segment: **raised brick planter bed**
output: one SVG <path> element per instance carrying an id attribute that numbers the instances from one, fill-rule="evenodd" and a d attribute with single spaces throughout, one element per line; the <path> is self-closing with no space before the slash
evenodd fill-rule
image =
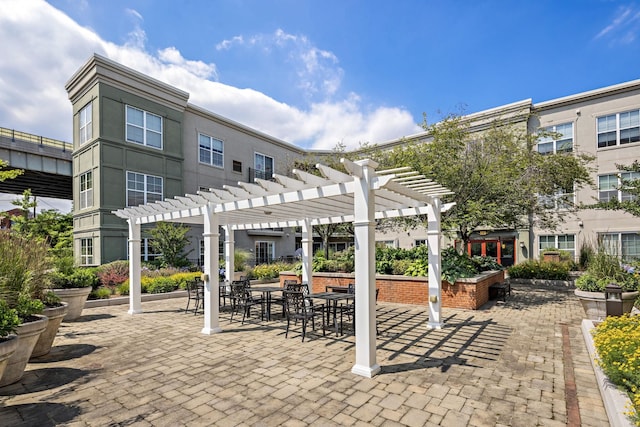
<path id="1" fill-rule="evenodd" d="M 489 301 L 489 288 L 491 284 L 504 282 L 504 271 L 492 271 L 483 273 L 473 278 L 460 279 L 452 285 L 443 280 L 442 293 L 442 307 L 472 309 L 477 309 Z M 376 275 L 376 288 L 379 289 L 378 301 L 408 304 L 423 305 L 428 304 L 428 279 L 424 277 L 418 277 L 387 275 Z M 347 273 L 317 273 L 313 275 L 313 292 L 324 292 L 326 286 L 346 286 L 350 283 L 355 283 L 354 275 Z M 292 272 L 281 272 L 280 277 L 281 286 L 285 280 L 297 280 L 296 275 Z"/>

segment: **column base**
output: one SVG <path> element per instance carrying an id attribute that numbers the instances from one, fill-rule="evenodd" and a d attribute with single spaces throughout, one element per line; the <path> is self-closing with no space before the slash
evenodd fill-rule
<path id="1" fill-rule="evenodd" d="M 445 326 L 444 322 L 428 322 L 427 327 L 427 328 L 432 329 L 441 329 Z"/>
<path id="2" fill-rule="evenodd" d="M 144 312 L 143 311 L 140 307 L 140 309 L 132 309 L 128 310 L 128 314 L 132 315 L 136 314 L 140 314 Z"/>
<path id="3" fill-rule="evenodd" d="M 201 333 L 206 335 L 210 335 L 222 332 L 222 329 L 218 327 L 219 328 L 203 328 L 201 331 Z"/>
<path id="4" fill-rule="evenodd" d="M 362 376 L 369 378 L 371 378 L 381 372 L 381 367 L 377 364 L 371 367 L 360 365 L 354 365 L 352 368 L 351 372 L 354 374 Z"/>

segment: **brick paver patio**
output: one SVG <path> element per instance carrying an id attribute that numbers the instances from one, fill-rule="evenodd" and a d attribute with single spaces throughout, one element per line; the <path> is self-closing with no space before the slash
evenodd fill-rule
<path id="1" fill-rule="evenodd" d="M 506 304 L 490 304 L 480 311 L 444 309 L 445 329 L 427 330 L 425 307 L 379 304 L 378 360 L 383 372 L 370 380 L 350 373 L 354 356 L 354 336 L 310 334 L 303 344 L 297 327 L 285 340 L 283 321 L 262 322 L 254 318 L 242 325 L 223 313 L 222 333 L 209 336 L 201 334 L 202 316 L 182 313 L 186 298 L 143 303 L 144 314 L 127 315 L 128 305 L 85 309 L 79 322 L 63 323 L 51 353 L 35 363 L 30 363 L 21 382 L 0 389 L 0 426 L 236 426 L 372 425 L 377 426 L 495 426 L 562 426 L 566 425 L 607 426 L 608 422 L 580 330 L 582 309 L 571 292 L 533 289 L 517 286 Z"/>

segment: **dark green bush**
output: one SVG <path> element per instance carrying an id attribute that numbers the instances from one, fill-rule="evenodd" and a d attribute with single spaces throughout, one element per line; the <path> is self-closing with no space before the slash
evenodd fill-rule
<path id="1" fill-rule="evenodd" d="M 153 278 L 147 286 L 147 293 L 160 293 L 171 292 L 177 289 L 177 283 L 169 277 L 156 277 L 158 278 Z"/>
<path id="2" fill-rule="evenodd" d="M 569 280 L 569 268 L 568 264 L 561 262 L 542 262 L 535 260 L 528 260 L 526 261 L 508 268 L 509 277 L 519 279 L 533 279 L 556 280 Z"/>

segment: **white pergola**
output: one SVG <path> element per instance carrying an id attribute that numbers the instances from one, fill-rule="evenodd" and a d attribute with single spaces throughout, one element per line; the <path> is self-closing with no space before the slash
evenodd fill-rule
<path id="1" fill-rule="evenodd" d="M 297 179 L 275 174 L 272 181 L 256 179 L 254 183 L 239 182 L 238 187 L 227 186 L 134 207 L 117 210 L 114 214 L 127 220 L 129 228 L 130 280 L 130 314 L 142 313 L 141 292 L 140 225 L 163 221 L 169 221 L 204 225 L 203 235 L 205 252 L 204 271 L 204 321 L 203 334 L 213 334 L 221 331 L 219 319 L 219 225 L 225 230 L 225 258 L 227 279 L 231 280 L 233 272 L 234 230 L 241 230 L 299 226 L 302 230 L 302 279 L 312 290 L 312 227 L 316 225 L 349 222 L 354 223 L 355 239 L 355 302 L 356 306 L 355 363 L 351 372 L 367 377 L 375 376 L 381 370 L 376 360 L 375 262 L 375 225 L 377 219 L 427 214 L 428 218 L 427 242 L 428 246 L 429 328 L 443 328 L 441 313 L 440 215 L 454 204 L 442 205 L 440 197 L 452 192 L 407 167 L 376 171 L 377 163 L 369 159 L 352 162 L 346 159 L 340 159 L 348 174 L 320 164 L 316 165 L 324 177 L 293 169 L 293 173 Z"/>

